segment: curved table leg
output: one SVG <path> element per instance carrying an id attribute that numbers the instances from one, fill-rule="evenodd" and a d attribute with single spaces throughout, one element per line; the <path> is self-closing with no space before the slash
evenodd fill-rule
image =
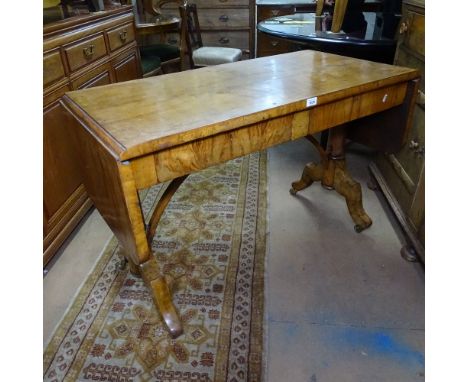
<path id="1" fill-rule="evenodd" d="M 321 181 L 323 174 L 323 168 L 322 164 L 308 163 L 304 169 L 300 180 L 293 182 L 290 191 L 291 194 L 294 195 L 299 191 L 304 189 L 311 185 L 315 181 Z"/>
<path id="2" fill-rule="evenodd" d="M 138 265 L 128 260 L 129 269 L 132 274 L 142 277 L 146 285 L 151 288 L 153 300 L 161 315 L 165 323 L 172 338 L 176 338 L 183 333 L 183 328 L 177 312 L 172 301 L 172 296 L 167 282 L 164 276 L 161 272 L 157 262 L 153 253 L 148 260 Z M 183 176 L 172 181 L 166 189 L 155 208 L 153 212 L 146 230 L 146 235 L 149 248 L 151 248 L 151 242 L 155 234 L 157 226 L 164 211 L 170 200 L 187 176 Z"/>
<path id="3" fill-rule="evenodd" d="M 139 266 L 141 274 L 146 285 L 147 285 L 151 288 L 153 300 L 161 315 L 165 323 L 172 338 L 176 338 L 183 333 L 183 328 L 177 312 L 173 304 L 171 294 L 166 280 L 160 271 L 158 264 L 154 257 Z"/>
<path id="4" fill-rule="evenodd" d="M 292 183 L 292 187 L 289 192 L 294 195 L 299 191 L 309 186 L 315 181 L 321 181 L 323 187 L 330 190 L 334 189 L 341 195 L 345 197 L 349 213 L 355 224 L 355 228 L 356 232 L 360 232 L 372 225 L 372 221 L 363 208 L 362 199 L 362 192 L 360 184 L 352 178 L 346 171 L 344 155 L 345 130 L 344 126 L 338 126 L 330 130 L 328 146 L 328 150 L 326 152 L 317 140 L 311 136 L 305 136 L 316 148 L 320 154 L 321 160 L 321 164 L 308 163 L 305 167 L 301 179 Z"/>
<path id="5" fill-rule="evenodd" d="M 154 255 L 149 260 L 139 265 L 139 269 L 144 281 L 152 289 L 152 296 L 156 306 L 159 310 L 172 338 L 176 338 L 183 333 L 182 325 L 177 312 L 173 304 L 170 289 L 164 276 L 161 272 Z M 164 192 L 153 212 L 148 225 L 146 233 L 149 246 L 151 249 L 151 243 L 156 231 L 157 226 L 170 200 L 187 176 L 187 175 L 172 180 Z"/>
<path id="6" fill-rule="evenodd" d="M 351 178 L 345 169 L 345 161 L 343 159 L 336 163 L 335 167 L 334 188 L 340 195 L 344 196 L 347 204 L 348 210 L 355 225 L 356 232 L 360 232 L 371 226 L 372 222 L 371 218 L 367 214 L 364 210 L 362 202 L 362 194 L 361 185 L 356 181 Z"/>

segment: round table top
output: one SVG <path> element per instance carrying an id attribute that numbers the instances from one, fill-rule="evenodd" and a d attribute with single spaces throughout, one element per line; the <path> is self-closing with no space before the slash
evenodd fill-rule
<path id="1" fill-rule="evenodd" d="M 332 18 L 329 14 L 324 14 L 318 17 L 313 13 L 299 13 L 271 18 L 260 22 L 257 26 L 258 30 L 264 33 L 277 37 L 305 43 L 323 43 L 335 45 L 352 46 L 364 45 L 369 46 L 395 46 L 395 40 L 382 36 L 382 27 L 377 26 L 376 17 L 377 13 L 373 12 L 360 12 L 355 16 L 360 20 L 353 24 L 352 20 L 344 21 L 343 28 L 347 32 L 333 33 L 330 31 Z M 359 30 L 354 30 L 350 31 L 350 27 L 345 27 L 345 23 L 348 25 L 360 25 Z"/>
<path id="2" fill-rule="evenodd" d="M 143 14 L 137 14 L 135 22 L 138 34 L 147 34 L 160 33 L 169 30 L 177 28 L 181 20 L 180 17 L 168 15 L 156 15 Z"/>

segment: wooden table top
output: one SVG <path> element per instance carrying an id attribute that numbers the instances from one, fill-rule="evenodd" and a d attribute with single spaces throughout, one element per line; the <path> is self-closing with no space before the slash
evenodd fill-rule
<path id="1" fill-rule="evenodd" d="M 305 50 L 297 52 L 221 65 L 75 91 L 66 94 L 63 101 L 85 122 L 87 127 L 119 160 L 126 160 L 177 145 L 272 118 L 307 109 L 306 100 L 316 96 L 318 105 L 416 78 L 419 74 L 417 70 L 366 61 L 314 51 Z"/>

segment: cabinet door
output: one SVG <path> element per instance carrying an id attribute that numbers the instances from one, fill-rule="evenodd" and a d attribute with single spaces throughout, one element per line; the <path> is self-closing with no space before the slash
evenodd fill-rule
<path id="1" fill-rule="evenodd" d="M 134 50 L 123 59 L 118 59 L 114 61 L 113 66 L 115 74 L 116 82 L 121 82 L 141 78 L 141 72 L 140 61 L 138 58 L 138 53 Z"/>
<path id="2" fill-rule="evenodd" d="M 62 206 L 66 204 L 72 194 L 77 190 L 81 183 L 81 176 L 78 164 L 76 150 L 68 126 L 75 121 L 65 111 L 57 99 L 46 107 L 43 114 L 43 183 L 44 211 L 45 219 L 49 223 L 51 229 L 58 213 Z M 47 234 L 49 229 L 46 229 L 45 235 Z M 63 91 L 68 90 L 68 86 Z"/>

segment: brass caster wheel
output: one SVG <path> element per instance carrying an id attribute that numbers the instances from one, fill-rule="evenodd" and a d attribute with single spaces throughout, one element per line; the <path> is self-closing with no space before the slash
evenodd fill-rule
<path id="1" fill-rule="evenodd" d="M 403 258 L 407 261 L 412 262 L 417 262 L 420 260 L 419 259 L 413 247 L 409 246 L 410 245 L 406 245 L 402 247 L 400 253 Z"/>
<path id="2" fill-rule="evenodd" d="M 295 196 L 297 193 L 297 191 L 293 188 L 292 187 L 289 191 L 291 195 Z"/>

